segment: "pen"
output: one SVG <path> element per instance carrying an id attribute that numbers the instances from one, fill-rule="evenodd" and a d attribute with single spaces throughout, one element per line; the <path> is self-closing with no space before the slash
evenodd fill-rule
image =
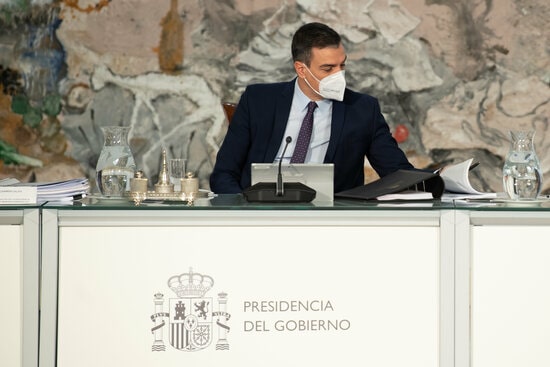
<path id="1" fill-rule="evenodd" d="M 480 163 L 478 162 L 473 162 L 468 169 L 470 171 L 477 167 Z M 434 174 L 440 174 L 444 167 L 441 167 L 433 171 Z"/>

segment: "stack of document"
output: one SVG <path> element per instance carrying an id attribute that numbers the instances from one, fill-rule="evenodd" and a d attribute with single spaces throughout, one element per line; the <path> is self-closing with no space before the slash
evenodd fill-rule
<path id="1" fill-rule="evenodd" d="M 88 179 L 82 178 L 54 182 L 22 183 L 15 179 L 9 178 L 0 181 L 0 204 L 30 204 L 43 203 L 49 201 L 70 201 L 75 199 L 79 199 L 89 194 L 90 187 Z"/>
<path id="2" fill-rule="evenodd" d="M 443 195 L 443 199 L 455 199 L 453 200 L 474 198 L 477 199 L 483 199 L 496 198 L 497 194 L 494 192 L 487 192 L 489 193 L 480 192 L 472 187 L 469 178 L 469 172 L 477 165 L 473 165 L 473 159 L 471 158 L 458 164 L 446 166 L 440 174 L 445 184 L 445 192 Z"/>

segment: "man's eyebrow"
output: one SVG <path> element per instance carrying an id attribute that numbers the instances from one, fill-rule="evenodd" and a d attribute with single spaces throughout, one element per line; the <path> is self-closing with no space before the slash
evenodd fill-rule
<path id="1" fill-rule="evenodd" d="M 337 65 L 341 65 L 346 63 L 347 59 L 347 54 L 343 62 L 339 64 L 324 64 L 320 65 L 320 68 L 332 67 L 336 67 Z"/>

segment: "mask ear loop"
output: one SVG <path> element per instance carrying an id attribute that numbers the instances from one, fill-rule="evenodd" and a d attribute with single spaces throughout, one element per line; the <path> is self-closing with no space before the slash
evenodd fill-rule
<path id="1" fill-rule="evenodd" d="M 307 85 L 319 96 L 324 98 L 320 93 L 320 92 L 314 89 L 304 76 L 304 78 L 303 78 Z M 305 67 L 305 68 L 315 80 L 319 83 L 320 83 L 320 80 L 316 78 L 305 64 L 302 65 Z"/>

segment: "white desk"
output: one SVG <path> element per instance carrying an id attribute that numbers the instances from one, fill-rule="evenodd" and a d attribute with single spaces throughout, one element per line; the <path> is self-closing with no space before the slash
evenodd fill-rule
<path id="1" fill-rule="evenodd" d="M 325 366 L 360 361 L 360 365 L 393 366 L 483 367 L 488 366 L 550 366 L 550 321 L 549 266 L 550 210 L 544 206 L 523 208 L 492 205 L 478 207 L 461 205 L 380 207 L 375 204 L 336 205 L 330 208 L 236 205 L 189 208 L 173 205 L 136 208 L 126 204 L 83 207 L 45 207 L 43 211 L 42 305 L 40 367 L 150 365 L 302 366 L 307 365 Z M 186 273 L 209 275 L 214 282 L 204 294 L 176 294 L 167 283 Z M 187 281 L 182 281 L 181 292 L 189 291 Z M 200 311 L 206 311 L 207 319 L 202 318 Z M 204 288 L 209 280 L 196 285 Z"/>
<path id="2" fill-rule="evenodd" d="M 361 365 L 392 366 L 453 366 L 453 213 L 446 210 L 306 210 L 74 210 L 44 209 L 44 230 L 43 295 L 40 366 L 176 366 L 187 365 L 263 366 L 333 366 L 343 360 L 361 361 Z M 210 276 L 214 280 L 210 290 L 180 298 L 167 284 L 170 278 L 191 272 Z M 188 291 L 189 282 L 182 279 L 181 291 Z M 211 281 L 205 277 L 198 289 Z M 208 306 L 200 308 L 201 300 Z"/>
<path id="3" fill-rule="evenodd" d="M 23 209 L 3 207 L 0 210 L 0 291 L 2 302 L 0 317 L 0 366 L 22 366 L 27 367 L 36 366 L 38 361 L 38 322 L 39 268 L 39 209 Z"/>

